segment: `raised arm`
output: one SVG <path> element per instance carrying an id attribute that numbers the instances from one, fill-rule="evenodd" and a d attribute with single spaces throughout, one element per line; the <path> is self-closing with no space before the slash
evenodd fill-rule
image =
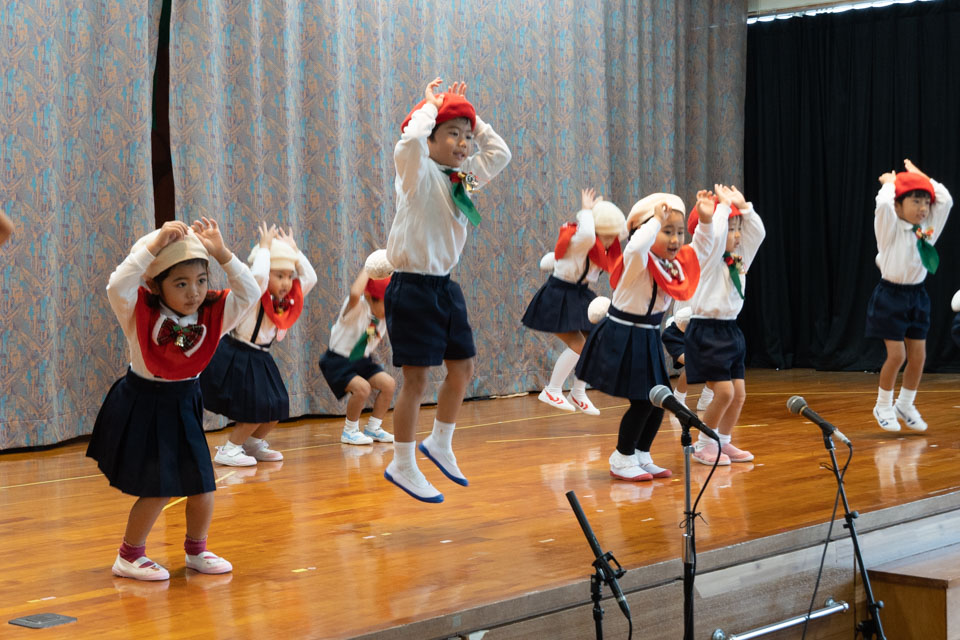
<path id="1" fill-rule="evenodd" d="M 443 101 L 443 95 L 434 93 L 442 82 L 438 76 L 425 87 L 425 104 L 413 113 L 409 122 L 401 134 L 401 138 L 395 147 L 394 157 L 397 174 L 403 193 L 414 193 L 427 166 L 425 161 L 429 156 L 429 149 L 427 145 L 427 139 L 435 127 L 439 109 Z"/>
<path id="2" fill-rule="evenodd" d="M 341 316 L 345 316 L 350 310 L 358 304 L 364 293 L 367 284 L 370 279 L 369 275 L 365 269 L 361 269 L 359 274 L 352 284 L 350 288 L 348 301 L 342 312 Z"/>

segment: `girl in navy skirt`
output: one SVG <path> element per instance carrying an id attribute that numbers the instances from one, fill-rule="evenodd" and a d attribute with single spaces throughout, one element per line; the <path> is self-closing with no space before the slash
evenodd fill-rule
<path id="1" fill-rule="evenodd" d="M 625 233 L 624 215 L 614 204 L 597 198 L 594 189 L 584 189 L 582 193 L 582 209 L 577 215 L 577 222 L 563 224 L 553 253 L 545 255 L 540 268 L 552 269 L 552 274 L 531 300 L 521 320 L 523 325 L 534 330 L 556 334 L 567 347 L 560 355 L 554 367 L 549 383 L 539 394 L 538 399 L 553 407 L 566 411 L 579 410 L 589 415 L 600 415 L 585 393 L 585 381 L 575 378 L 569 399 L 563 396 L 562 385 L 577 364 L 587 335 L 592 328 L 587 316 L 587 308 L 596 295 L 588 286 L 598 280 L 601 271 L 609 271 L 621 254 L 620 235 Z"/>
<path id="2" fill-rule="evenodd" d="M 636 203 L 627 218 L 627 226 L 632 235 L 610 277 L 614 290 L 607 316 L 595 327 L 586 341 L 576 372 L 577 376 L 607 394 L 629 399 L 630 407 L 621 419 L 617 447 L 609 459 L 611 476 L 620 480 L 637 481 L 669 477 L 671 472 L 654 464 L 649 451 L 663 417 L 663 411 L 649 403 L 649 391 L 656 385 L 670 385 L 659 330 L 663 313 L 674 298 L 687 299 L 692 296 L 699 279 L 699 260 L 709 252 L 713 240 L 709 227 L 713 206 L 710 191 L 699 191 L 698 207 L 707 202 L 710 206 L 702 214 L 701 230 L 694 235 L 692 247 L 684 246 L 684 204 L 676 195 L 659 193 L 648 196 Z"/>
<path id="3" fill-rule="evenodd" d="M 674 315 L 667 319 L 661 338 L 665 348 L 672 360 L 674 369 L 679 369 L 678 379 L 673 393 L 679 402 L 685 406 L 688 388 L 685 364 L 685 339 L 684 334 L 692 313 L 689 301 L 678 301 L 674 306 Z M 701 391 L 697 404 L 698 413 L 704 412 L 709 405 L 713 398 L 713 391 L 705 385 Z M 675 428 L 680 428 L 680 424 L 676 416 L 670 414 L 669 418 L 671 425 Z"/>
<path id="4" fill-rule="evenodd" d="M 186 496 L 185 566 L 202 573 L 224 573 L 232 570 L 231 563 L 206 550 L 206 538 L 212 516 L 215 479 L 202 424 L 202 398 L 197 377 L 213 356 L 221 335 L 229 331 L 256 300 L 260 290 L 249 269 L 225 247 L 216 221 L 204 218 L 191 228 L 176 220 L 140 239 L 109 279 L 107 295 L 129 345 L 130 365 L 127 374 L 111 386 L 98 415 L 87 451 L 111 483 L 124 493 L 138 497 L 130 512 L 122 544 L 112 570 L 115 575 L 143 580 L 168 580 L 168 571 L 145 556 L 146 537 L 171 496 Z M 209 291 L 207 273 L 209 256 L 222 265 L 232 288 L 227 291 Z"/>
<path id="5" fill-rule="evenodd" d="M 235 421 L 236 425 L 228 439 L 219 449 L 214 459 L 216 463 L 229 466 L 251 466 L 260 461 L 278 461 L 284 459 L 281 452 L 270 449 L 265 437 L 281 420 L 289 417 L 289 402 L 286 388 L 278 368 L 269 350 L 274 342 L 282 340 L 301 314 L 305 297 L 317 283 L 317 276 L 308 259 L 298 248 L 291 233 L 260 223 L 260 243 L 253 250 L 248 259 L 261 291 L 260 303 L 251 308 L 234 329 L 221 342 L 213 359 L 200 378 L 205 408 Z M 269 260 L 256 260 L 260 254 L 268 254 Z"/>

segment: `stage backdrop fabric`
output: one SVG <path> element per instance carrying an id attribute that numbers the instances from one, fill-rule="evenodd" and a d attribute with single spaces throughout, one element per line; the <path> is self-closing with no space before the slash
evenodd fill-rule
<path id="1" fill-rule="evenodd" d="M 338 308 L 369 251 L 384 246 L 395 210 L 393 150 L 402 120 L 434 76 L 469 82 L 468 97 L 511 147 L 514 160 L 496 180 L 474 195 L 484 222 L 470 231 L 463 257 L 452 275 L 463 287 L 476 334 L 479 357 L 469 397 L 519 392 L 542 387 L 562 346 L 559 340 L 522 329 L 518 318 L 544 277 L 537 269 L 541 255 L 552 248 L 558 227 L 579 209 L 579 189 L 591 186 L 626 210 L 649 191 L 676 191 L 690 204 L 697 189 L 717 181 L 741 182 L 747 2 L 639 0 L 579 3 L 481 0 L 445 2 L 316 2 L 228 0 L 210 3 L 173 0 L 170 36 L 170 121 L 178 219 L 216 218 L 230 246 L 245 259 L 260 219 L 290 227 L 320 276 L 299 323 L 272 351 L 289 387 L 292 415 L 343 413 L 316 367 Z M 0 103 L 0 204 L 18 227 L 12 242 L 0 249 L 3 291 L 0 297 L 0 448 L 48 444 L 89 433 L 103 395 L 126 367 L 126 349 L 105 297 L 106 278 L 137 237 L 153 227 L 149 148 L 151 80 L 161 2 L 104 3 L 90 0 L 67 7 L 54 3 L 6 3 L 0 10 L 0 83 L 3 99 Z M 425 401 L 432 401 L 443 370 L 437 369 Z M 390 363 L 389 341 L 376 357 Z"/>
<path id="2" fill-rule="evenodd" d="M 879 175 L 895 169 L 902 172 L 905 157 L 943 184 L 960 204 L 960 120 L 956 113 L 960 98 L 960 2 L 928 2 L 754 24 L 748 27 L 748 63 L 744 162 L 746 194 L 764 216 L 768 236 L 749 273 L 747 298 L 740 322 L 747 339 L 749 365 L 775 367 L 814 367 L 826 370 L 878 370 L 886 354 L 881 341 L 863 337 L 867 302 L 880 277 L 873 223 Z M 956 205 L 937 244 L 941 260 L 937 274 L 926 277 L 933 321 L 927 341 L 927 371 L 960 371 L 960 355 L 950 336 L 951 298 L 960 286 L 960 261 L 956 250 L 960 237 L 960 216 Z"/>

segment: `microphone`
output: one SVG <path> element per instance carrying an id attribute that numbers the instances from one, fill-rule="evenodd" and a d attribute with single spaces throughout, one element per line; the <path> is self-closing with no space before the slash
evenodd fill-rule
<path id="1" fill-rule="evenodd" d="M 573 490 L 565 494 L 571 506 L 587 540 L 596 557 L 596 566 L 604 576 L 605 580 L 613 592 L 621 610 L 627 618 L 631 619 L 630 609 L 617 580 L 617 574 L 610 566 L 598 542 Z"/>
<path id="2" fill-rule="evenodd" d="M 804 398 L 800 396 L 792 396 L 787 402 L 787 408 L 792 414 L 802 415 L 819 427 L 825 436 L 836 435 L 839 440 L 848 446 L 852 446 L 851 441 L 838 429 L 821 417 L 808 406 Z"/>
<path id="3" fill-rule="evenodd" d="M 684 426 L 696 428 L 712 440 L 719 442 L 719 438 L 716 432 L 705 424 L 688 408 L 675 397 L 670 388 L 664 385 L 657 385 L 650 390 L 649 395 L 649 400 L 654 406 L 668 410 L 673 413 Z"/>

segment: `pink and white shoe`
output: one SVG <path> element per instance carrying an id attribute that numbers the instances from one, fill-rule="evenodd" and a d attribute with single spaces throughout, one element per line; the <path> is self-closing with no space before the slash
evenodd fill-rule
<path id="1" fill-rule="evenodd" d="M 728 442 L 721 447 L 721 452 L 727 455 L 732 463 L 740 463 L 749 462 L 754 460 L 754 456 L 751 452 L 740 449 Z"/>
<path id="2" fill-rule="evenodd" d="M 728 466 L 732 463 L 730 457 L 720 451 L 716 443 L 711 442 L 704 445 L 697 444 L 691 457 L 693 461 L 712 467 L 715 463 L 719 466 Z M 719 461 L 716 460 L 719 455 Z"/>
<path id="3" fill-rule="evenodd" d="M 574 405 L 567 401 L 562 392 L 556 393 L 545 388 L 539 393 L 538 399 L 548 405 L 563 411 L 573 412 L 577 410 Z"/>
<path id="4" fill-rule="evenodd" d="M 112 572 L 115 576 L 147 581 L 153 581 L 168 580 L 170 577 L 169 573 L 165 568 L 146 557 L 142 556 L 133 562 L 128 561 L 118 555 L 112 568 Z"/>
<path id="5" fill-rule="evenodd" d="M 283 460 L 283 454 L 279 451 L 270 449 L 268 443 L 262 439 L 255 445 L 243 444 L 243 451 L 246 455 L 254 458 L 258 461 L 278 461 Z"/>
<path id="6" fill-rule="evenodd" d="M 566 399 L 571 404 L 578 410 L 588 415 L 593 415 L 595 416 L 600 415 L 600 411 L 593 404 L 585 394 L 582 398 L 578 398 L 571 392 Z"/>
<path id="7" fill-rule="evenodd" d="M 618 451 L 614 450 L 609 459 L 610 467 L 610 476 L 616 479 L 634 482 L 653 480 L 653 475 L 647 472 L 640 466 L 636 455 L 626 456 L 622 454 Z"/>
<path id="8" fill-rule="evenodd" d="M 186 567 L 204 574 L 221 574 L 231 572 L 233 567 L 231 563 L 224 559 L 209 551 L 204 551 L 199 554 L 193 555 L 185 554 L 185 561 Z"/>

